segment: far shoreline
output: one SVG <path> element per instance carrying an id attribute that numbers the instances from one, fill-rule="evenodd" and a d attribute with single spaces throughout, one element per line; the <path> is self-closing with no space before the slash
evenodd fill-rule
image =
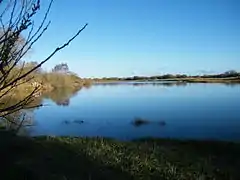
<path id="1" fill-rule="evenodd" d="M 180 78 L 162 79 L 144 79 L 138 80 L 130 79 L 132 80 L 122 79 L 118 79 L 120 80 L 114 79 L 116 80 L 107 79 L 93 80 L 93 84 L 110 83 L 130 82 L 140 82 L 144 83 L 149 82 L 154 82 L 171 83 L 218 83 L 235 84 L 240 84 L 240 77 L 233 77 L 229 78 Z"/>

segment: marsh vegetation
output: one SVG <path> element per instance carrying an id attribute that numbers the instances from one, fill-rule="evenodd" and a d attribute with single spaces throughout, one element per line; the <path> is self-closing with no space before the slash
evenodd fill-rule
<path id="1" fill-rule="evenodd" d="M 167 139 L 163 140 L 159 139 L 145 139 L 128 142 L 123 142 L 115 140 L 103 138 L 87 138 L 53 137 L 38 137 L 34 138 L 20 137 L 5 131 L 0 131 L 0 150 L 2 157 L 2 162 L 5 166 L 0 169 L 1 179 L 22 179 L 22 178 L 38 180 L 43 179 L 93 179 L 91 180 L 110 179 L 144 179 L 181 180 L 218 179 L 227 180 L 240 178 L 239 174 L 240 158 L 239 153 L 240 149 L 240 145 L 235 143 L 204 141 L 183 141 Z"/>

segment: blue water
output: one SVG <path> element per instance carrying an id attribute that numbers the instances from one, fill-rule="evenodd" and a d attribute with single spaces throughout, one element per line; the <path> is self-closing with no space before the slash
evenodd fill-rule
<path id="1" fill-rule="evenodd" d="M 198 139 L 225 140 L 240 141 L 240 85 L 231 86 L 222 84 L 188 84 L 184 86 L 172 85 L 174 86 L 159 85 L 148 83 L 136 86 L 131 83 L 121 83 L 117 85 L 109 84 L 102 85 L 100 84 L 94 85 L 88 89 L 83 89 L 70 99 L 68 106 L 59 106 L 49 99 L 43 101 L 46 105 L 34 111 L 36 124 L 31 129 L 31 135 L 35 136 L 40 135 L 71 136 L 99 136 L 115 138 L 125 140 L 147 137 L 157 137 L 187 139 Z M 133 121 L 137 118 L 146 119 L 150 123 L 139 126 L 134 126 Z M 165 122 L 161 125 L 159 122 Z"/>

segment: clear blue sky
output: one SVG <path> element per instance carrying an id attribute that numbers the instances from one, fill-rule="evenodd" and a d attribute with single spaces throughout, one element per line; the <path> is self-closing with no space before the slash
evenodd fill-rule
<path id="1" fill-rule="evenodd" d="M 187 73 L 191 74 L 208 73 L 217 73 L 232 69 L 240 71 L 240 0 L 67 0 L 55 0 L 48 19 L 52 21 L 51 26 L 42 39 L 37 43 L 29 57 L 31 60 L 40 61 L 45 57 L 57 46 L 64 42 L 70 37 L 82 26 L 87 22 L 89 25 L 71 45 L 59 53 L 43 66 L 46 69 L 50 69 L 56 64 L 62 62 L 67 62 L 71 70 L 83 77 L 121 76 L 144 75 L 153 75 L 167 73 Z M 48 1 L 43 0 L 42 12 L 46 7 Z"/>

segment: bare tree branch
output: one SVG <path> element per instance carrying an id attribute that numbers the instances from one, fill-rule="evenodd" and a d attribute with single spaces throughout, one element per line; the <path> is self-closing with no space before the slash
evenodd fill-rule
<path id="1" fill-rule="evenodd" d="M 33 18 L 40 9 L 40 0 L 23 0 L 20 2 L 17 0 L 10 0 L 5 6 L 0 14 L 0 83 L 0 101 L 7 98 L 11 99 L 14 91 L 19 87 L 25 83 L 32 84 L 28 82 L 34 81 L 34 77 L 31 77 L 31 74 L 54 56 L 57 52 L 61 50 L 67 46 L 87 27 L 87 23 L 75 34 L 68 40 L 65 43 L 58 47 L 43 60 L 29 69 L 25 69 L 24 62 L 21 67 L 18 63 L 22 62 L 23 58 L 48 29 L 51 22 L 46 23 L 47 21 L 48 15 L 52 6 L 53 0 L 51 0 L 44 15 L 42 21 L 34 29 L 35 25 Z M 31 92 L 19 101 L 12 104 L 8 104 L 0 102 L 0 118 L 5 117 L 15 112 L 28 108 L 38 107 L 38 105 L 30 106 L 31 102 L 33 102 L 35 94 L 40 91 L 40 87 L 35 87 Z M 2 5 L 4 1 L 0 0 L 0 5 Z M 3 17 L 7 17 L 8 19 L 4 21 Z M 26 40 L 23 36 L 24 33 L 26 36 Z M 22 125 L 23 121 L 19 124 Z"/>
<path id="2" fill-rule="evenodd" d="M 19 77 L 14 80 L 17 81 L 25 77 L 31 73 L 38 68 L 42 66 L 41 65 L 48 61 L 50 59 L 59 51 L 69 45 L 81 32 L 85 29 L 88 24 L 85 24 L 72 38 L 68 40 L 68 42 L 57 48 L 44 60 L 42 61 L 35 67 L 26 73 Z M 0 91 L 5 88 L 12 85 L 13 83 L 14 85 L 14 81 L 12 82 L 11 82 L 4 86 L 0 88 Z"/>

